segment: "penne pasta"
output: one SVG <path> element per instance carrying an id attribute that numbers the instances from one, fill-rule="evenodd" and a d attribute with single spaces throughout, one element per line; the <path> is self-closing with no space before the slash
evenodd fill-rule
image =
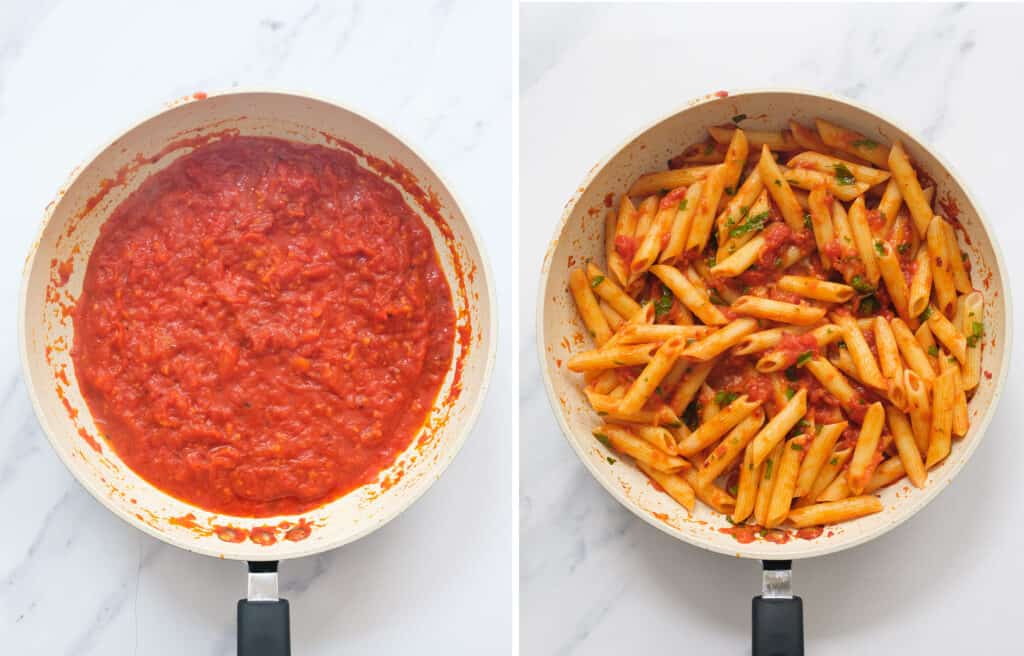
<path id="1" fill-rule="evenodd" d="M 851 493 L 857 495 L 861 493 L 869 480 L 876 464 L 875 458 L 885 420 L 885 412 L 881 403 L 877 402 L 870 405 L 862 423 L 858 438 L 850 464 L 847 477 Z"/>
<path id="2" fill-rule="evenodd" d="M 889 148 L 854 131 L 843 128 L 821 119 L 817 119 L 815 123 L 822 142 L 827 146 L 856 156 L 883 168 L 889 168 Z"/>
<path id="3" fill-rule="evenodd" d="M 709 126 L 708 130 L 709 134 L 714 141 L 720 144 L 730 144 L 734 138 L 735 133 L 742 131 L 745 133 L 750 145 L 756 148 L 766 147 L 774 151 L 793 151 L 800 148 L 787 131 L 764 131 L 742 130 L 732 126 Z"/>
<path id="4" fill-rule="evenodd" d="M 865 193 L 870 188 L 867 183 L 857 181 L 849 182 L 844 177 L 841 182 L 836 175 L 823 173 L 809 169 L 799 168 L 778 167 L 781 176 L 785 182 L 791 186 L 811 191 L 817 188 L 823 187 L 837 199 L 847 202 L 851 201 Z"/>
<path id="5" fill-rule="evenodd" d="M 774 528 L 781 524 L 787 517 L 790 511 L 799 470 L 806 450 L 808 439 L 806 435 L 801 435 L 787 441 L 781 453 L 777 475 L 777 479 L 773 487 L 765 522 L 765 528 Z"/>
<path id="6" fill-rule="evenodd" d="M 859 375 L 860 380 L 866 384 L 877 389 L 887 389 L 888 385 L 870 348 L 857 322 L 849 314 L 836 314 L 833 319 L 843 332 L 844 341 L 847 347 L 847 351 L 853 360 Z"/>
<path id="7" fill-rule="evenodd" d="M 956 300 L 956 294 L 947 249 L 947 241 L 943 225 L 945 221 L 940 217 L 934 215 L 927 229 L 927 250 L 931 272 L 935 300 L 940 312 L 948 316 L 952 315 Z"/>
<path id="8" fill-rule="evenodd" d="M 755 331 L 758 323 L 752 319 L 743 317 L 734 320 L 708 336 L 685 347 L 682 354 L 684 357 L 700 361 L 706 361 L 716 357 L 736 344 L 746 336 Z"/>
<path id="9" fill-rule="evenodd" d="M 824 308 L 811 305 L 789 303 L 760 297 L 745 295 L 737 299 L 732 305 L 732 310 L 742 315 L 797 325 L 810 325 L 821 321 L 827 312 Z"/>
<path id="10" fill-rule="evenodd" d="M 602 345 L 608 341 L 612 335 L 611 329 L 597 302 L 592 290 L 592 282 L 588 280 L 586 274 L 580 269 L 572 269 L 569 280 L 569 286 L 578 311 L 586 327 L 598 345 Z"/>
<path id="11" fill-rule="evenodd" d="M 793 293 L 806 298 L 831 303 L 844 303 L 850 301 L 854 294 L 854 289 L 848 285 L 826 281 L 815 277 L 786 275 L 776 280 L 776 288 L 785 291 Z"/>
<path id="12" fill-rule="evenodd" d="M 925 198 L 916 173 L 901 143 L 897 141 L 891 148 L 888 158 L 888 165 L 893 177 L 896 181 L 902 197 L 908 208 L 919 236 L 924 238 L 933 215 L 930 205 Z"/>
<path id="13" fill-rule="evenodd" d="M 951 435 L 954 399 L 955 394 L 954 383 L 954 370 L 947 370 L 939 375 L 935 380 L 933 385 L 930 432 L 925 466 L 929 469 L 948 456 L 951 448 Z"/>
<path id="14" fill-rule="evenodd" d="M 612 307 L 622 318 L 629 319 L 642 307 L 603 273 L 593 262 L 588 262 L 587 267 L 587 272 L 591 288 L 595 293 Z"/>
<path id="15" fill-rule="evenodd" d="M 601 370 L 627 366 L 645 365 L 651 361 L 655 344 L 637 344 L 635 345 L 619 345 L 577 353 L 567 361 L 567 367 L 572 371 L 580 372 L 592 370 Z"/>
<path id="16" fill-rule="evenodd" d="M 684 477 L 677 474 L 671 474 L 660 471 L 638 460 L 638 466 L 648 477 L 652 479 L 671 497 L 688 511 L 692 513 L 696 504 L 696 494 Z"/>
<path id="17" fill-rule="evenodd" d="M 935 377 L 935 372 L 926 352 L 914 335 L 901 319 L 895 318 L 890 321 L 890 326 L 900 352 L 909 368 L 915 372 L 923 381 L 930 383 Z"/>
<path id="18" fill-rule="evenodd" d="M 880 271 L 876 257 L 875 239 L 867 220 L 867 212 L 863 197 L 858 197 L 851 206 L 848 213 L 848 218 L 855 246 L 861 262 L 864 268 L 866 281 L 872 286 L 877 286 L 880 276 Z"/>
<path id="19" fill-rule="evenodd" d="M 767 523 L 767 517 L 774 486 L 778 477 L 776 476 L 784 447 L 784 443 L 780 441 L 762 462 L 760 467 L 761 475 L 755 500 L 754 511 L 754 517 L 756 524 L 763 526 Z M 754 462 L 755 467 L 759 466 Z"/>
<path id="20" fill-rule="evenodd" d="M 788 402 L 758 433 L 753 439 L 752 445 L 753 451 L 752 458 L 755 466 L 762 463 L 768 455 L 785 437 L 789 432 L 805 415 L 807 407 L 807 393 L 805 389 L 799 389 Z"/>
<path id="21" fill-rule="evenodd" d="M 761 402 L 753 402 L 748 400 L 746 395 L 742 395 L 712 417 L 708 418 L 693 432 L 678 442 L 678 451 L 681 455 L 690 456 L 698 453 L 715 442 L 754 413 L 760 407 Z"/>
<path id="22" fill-rule="evenodd" d="M 704 180 L 716 169 L 718 165 L 703 165 L 650 173 L 639 177 L 626 194 L 633 197 L 643 196 L 691 185 Z"/>
<path id="23" fill-rule="evenodd" d="M 972 292 L 965 296 L 964 307 L 961 331 L 966 337 L 967 349 L 966 359 L 962 367 L 962 384 L 965 391 L 969 391 L 977 387 L 980 381 L 981 371 L 981 361 L 982 339 L 984 335 L 983 306 L 983 295 L 979 292 Z"/>
<path id="24" fill-rule="evenodd" d="M 688 469 L 692 466 L 683 458 L 667 455 L 634 434 L 627 427 L 610 424 L 604 424 L 595 431 L 595 436 L 600 441 L 617 452 L 628 455 L 652 468 L 665 473 L 674 473 Z"/>
<path id="25" fill-rule="evenodd" d="M 705 324 L 712 325 L 725 325 L 728 321 L 724 314 L 712 304 L 706 291 L 699 289 L 677 268 L 666 265 L 656 265 L 651 267 L 650 272 L 658 278 L 680 301 L 684 305 Z"/>
<path id="26" fill-rule="evenodd" d="M 703 191 L 703 182 L 696 182 L 688 187 L 685 195 L 679 204 L 672 224 L 669 239 L 658 261 L 664 263 L 671 263 L 683 252 L 693 219 L 694 214 L 697 209 L 699 200 Z"/>
<path id="27" fill-rule="evenodd" d="M 803 211 L 793 194 L 789 183 L 783 175 L 772 156 L 767 146 L 763 146 L 758 164 L 758 170 L 766 189 L 778 208 L 788 226 L 795 231 L 801 231 L 803 227 Z"/>
<path id="28" fill-rule="evenodd" d="M 848 424 L 843 421 L 837 423 L 827 424 L 822 427 L 811 443 L 801 465 L 793 495 L 795 497 L 803 497 L 809 494 L 817 478 L 832 455 L 836 443 Z"/>
<path id="29" fill-rule="evenodd" d="M 747 519 L 753 511 L 758 491 L 758 485 L 761 478 L 764 465 L 754 466 L 752 459 L 752 451 L 748 446 L 744 451 L 743 459 L 740 466 L 735 505 L 731 516 L 732 522 L 738 524 Z"/>
<path id="30" fill-rule="evenodd" d="M 814 151 L 804 151 L 791 158 L 785 165 L 790 168 L 806 168 L 833 175 L 845 179 L 851 177 L 872 187 L 886 181 L 891 177 L 889 172 L 861 165 Z"/>
<path id="31" fill-rule="evenodd" d="M 764 423 L 765 415 L 763 410 L 759 407 L 733 428 L 710 453 L 705 459 L 698 473 L 698 480 L 701 487 L 709 485 L 729 467 L 734 464 L 737 458 L 742 455 L 747 445 Z"/>
<path id="32" fill-rule="evenodd" d="M 941 311 L 933 309 L 927 321 L 932 335 L 961 363 L 967 362 L 967 339 Z"/>
<path id="33" fill-rule="evenodd" d="M 832 524 L 846 521 L 882 511 L 883 507 L 881 501 L 876 497 L 869 495 L 848 498 L 838 501 L 811 505 L 791 510 L 787 519 L 797 528 L 801 528 L 825 524 Z"/>
<path id="34" fill-rule="evenodd" d="M 823 264 L 827 269 L 832 267 L 831 258 L 827 253 L 828 247 L 835 237 L 831 212 L 831 207 L 833 203 L 833 198 L 826 190 L 824 186 L 818 186 L 810 192 L 808 199 L 809 213 L 812 230 L 816 240 L 817 248 Z"/>
<path id="35" fill-rule="evenodd" d="M 641 373 L 633 382 L 628 391 L 619 404 L 617 411 L 623 414 L 633 414 L 641 409 L 670 370 L 683 347 L 683 340 L 677 337 L 664 342 L 656 351 Z"/>
<path id="36" fill-rule="evenodd" d="M 927 477 L 927 473 L 924 467 L 922 456 L 912 429 L 911 424 L 907 416 L 896 408 L 890 406 L 886 409 L 887 423 L 897 448 L 900 460 L 905 468 L 908 477 L 916 487 L 923 488 Z"/>

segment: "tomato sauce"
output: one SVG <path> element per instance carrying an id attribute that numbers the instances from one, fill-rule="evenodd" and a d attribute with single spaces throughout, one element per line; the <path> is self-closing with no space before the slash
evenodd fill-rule
<path id="1" fill-rule="evenodd" d="M 351 153 L 270 138 L 232 137 L 199 148 L 148 179 L 112 213 L 95 244 L 75 312 L 75 341 L 72 352 L 80 388 L 105 438 L 128 466 L 165 492 L 209 511 L 253 517 L 298 513 L 317 507 L 373 480 L 411 443 L 434 403 L 452 358 L 456 324 L 452 298 L 428 229 L 395 187 L 360 166 Z"/>

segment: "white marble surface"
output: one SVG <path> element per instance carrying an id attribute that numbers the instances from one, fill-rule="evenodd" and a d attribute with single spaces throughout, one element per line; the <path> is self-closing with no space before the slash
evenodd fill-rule
<path id="1" fill-rule="evenodd" d="M 52 452 L 37 425 L 22 382 L 16 353 L 15 312 L 22 263 L 44 208 L 72 167 L 130 124 L 170 99 L 200 90 L 252 86 L 302 90 L 334 98 L 394 126 L 438 167 L 473 216 L 491 257 L 502 318 L 498 361 L 490 394 L 476 429 L 445 476 L 412 508 L 376 534 L 340 550 L 282 565 L 283 594 L 290 599 L 296 654 L 512 654 L 516 579 L 514 335 L 516 264 L 510 244 L 516 239 L 512 197 L 513 7 L 508 2 L 168 2 L 62 1 L 0 3 L 0 187 L 3 191 L 5 235 L 0 242 L 0 301 L 10 312 L 0 331 L 0 652 L 15 654 L 234 654 L 234 602 L 245 594 L 244 565 L 189 554 L 155 541 L 111 516 L 73 480 Z"/>
<path id="2" fill-rule="evenodd" d="M 535 348 L 534 312 L 539 268 L 562 207 L 590 167 L 634 131 L 693 98 L 715 90 L 777 86 L 822 89 L 850 96 L 891 116 L 918 132 L 957 167 L 985 208 L 1005 251 L 1024 243 L 1020 211 L 1019 153 L 1024 151 L 1024 133 L 1014 128 L 1024 89 L 1012 81 L 1024 51 L 1017 27 L 1024 18 L 1021 6 L 723 5 L 567 6 L 527 5 L 521 10 L 520 41 L 521 308 L 521 645 L 524 654 L 749 653 L 750 599 L 761 587 L 758 564 L 703 552 L 658 532 L 622 508 L 590 477 L 558 431 L 541 383 Z M 1020 605 L 1017 596 L 1024 573 L 1022 515 L 1024 442 L 1019 435 L 1024 405 L 1024 372 L 1013 370 L 998 415 L 972 461 L 947 491 L 906 525 L 863 547 L 795 565 L 795 587 L 804 600 L 809 654 L 1002 653 L 1018 652 Z M 1024 262 L 1017 254 L 1008 260 L 1013 283 L 1024 282 Z"/>

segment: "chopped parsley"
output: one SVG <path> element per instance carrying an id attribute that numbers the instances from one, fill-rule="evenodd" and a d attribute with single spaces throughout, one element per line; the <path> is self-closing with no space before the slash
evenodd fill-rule
<path id="1" fill-rule="evenodd" d="M 910 242 L 905 242 L 897 245 L 897 251 L 901 254 L 906 254 L 910 250 L 911 246 Z"/>
<path id="2" fill-rule="evenodd" d="M 738 486 L 735 484 L 728 486 L 727 491 L 730 495 L 735 496 L 738 492 Z M 731 517 L 730 520 L 731 522 Z"/>
<path id="3" fill-rule="evenodd" d="M 739 395 L 730 391 L 723 390 L 716 393 L 714 399 L 716 404 L 720 406 L 725 406 L 731 404 Z"/>
<path id="4" fill-rule="evenodd" d="M 733 186 L 729 186 L 724 189 L 725 193 L 730 196 L 735 195 L 736 191 L 734 187 Z"/>
<path id="5" fill-rule="evenodd" d="M 804 450 L 804 446 L 800 443 L 799 442 L 795 442 L 791 444 L 791 449 L 797 451 L 802 451 Z"/>
<path id="6" fill-rule="evenodd" d="M 773 462 L 771 458 L 765 459 L 765 465 L 764 480 L 771 480 L 772 474 L 772 468 Z"/>
<path id="7" fill-rule="evenodd" d="M 801 367 L 813 358 L 813 351 L 808 350 L 800 354 L 797 358 L 795 363 L 797 367 Z"/>
<path id="8" fill-rule="evenodd" d="M 594 433 L 594 435 L 602 444 L 608 448 L 612 448 L 610 440 L 608 436 L 602 433 Z"/>
<path id="9" fill-rule="evenodd" d="M 968 347 L 976 347 L 979 341 L 984 335 L 984 323 L 975 321 L 972 324 L 972 332 L 967 338 L 967 343 Z"/>
<path id="10" fill-rule="evenodd" d="M 618 461 L 614 458 L 610 457 L 606 457 L 606 459 L 609 465 L 613 465 Z"/>
<path id="11" fill-rule="evenodd" d="M 811 229 L 813 225 L 811 216 L 809 213 L 805 213 L 803 217 L 803 221 L 805 228 Z"/>
<path id="12" fill-rule="evenodd" d="M 709 268 L 716 266 L 717 261 L 716 255 L 713 253 L 707 257 L 705 261 Z"/>
<path id="13" fill-rule="evenodd" d="M 782 257 L 776 257 L 773 264 L 775 268 L 779 268 L 783 266 L 783 261 Z"/>
<path id="14" fill-rule="evenodd" d="M 869 295 L 861 298 L 859 304 L 858 309 L 862 316 L 868 316 L 877 313 L 880 308 L 880 304 L 874 295 Z"/>
<path id="15" fill-rule="evenodd" d="M 843 164 L 841 163 L 834 166 L 835 174 L 838 184 L 843 185 L 852 185 L 856 182 L 855 178 L 848 168 Z"/>
<path id="16" fill-rule="evenodd" d="M 669 289 L 663 286 L 662 287 L 662 293 L 660 297 L 654 301 L 655 317 L 659 318 L 671 311 L 674 301 L 674 297 Z"/>
<path id="17" fill-rule="evenodd" d="M 706 156 L 710 155 L 714 152 L 715 148 L 715 144 L 711 142 L 707 143 L 704 151 L 704 155 Z"/>
<path id="18" fill-rule="evenodd" d="M 929 304 L 925 309 L 919 316 L 919 320 L 923 322 L 924 321 L 928 320 L 932 312 L 932 308 Z"/>
<path id="19" fill-rule="evenodd" d="M 927 351 L 928 355 L 932 356 L 933 357 L 937 357 L 939 353 L 939 351 L 937 345 L 933 344 L 931 345 L 930 345 Z"/>
<path id="20" fill-rule="evenodd" d="M 594 277 L 591 281 L 591 287 L 595 289 L 606 279 L 603 275 L 599 275 Z"/>
<path id="21" fill-rule="evenodd" d="M 840 340 L 837 344 L 837 348 L 843 349 L 847 349 L 847 345 L 846 345 L 845 341 Z"/>
<path id="22" fill-rule="evenodd" d="M 773 181 L 775 185 L 781 187 L 782 185 L 780 178 Z"/>
<path id="23" fill-rule="evenodd" d="M 678 207 L 678 211 L 684 211 L 687 207 L 688 202 L 686 198 L 683 198 L 680 202 Z"/>
<path id="24" fill-rule="evenodd" d="M 729 305 L 720 295 L 716 289 L 712 288 L 709 292 L 709 299 L 711 303 L 715 305 L 724 306 Z"/>
<path id="25" fill-rule="evenodd" d="M 790 381 L 794 381 L 798 379 L 799 374 L 795 367 L 788 367 L 784 373 L 785 377 Z"/>
<path id="26" fill-rule="evenodd" d="M 833 466 L 837 465 L 838 463 L 838 458 L 839 457 L 835 456 L 829 460 L 829 464 Z"/>
<path id="27" fill-rule="evenodd" d="M 885 250 L 882 241 L 875 241 L 874 246 L 875 250 L 879 256 L 884 256 Z"/>
<path id="28" fill-rule="evenodd" d="M 763 228 L 770 214 L 767 210 L 758 214 L 749 217 L 742 223 L 730 229 L 729 234 L 730 237 L 738 237 L 752 231 L 759 231 Z"/>
<path id="29" fill-rule="evenodd" d="M 748 115 L 744 114 L 739 114 L 732 117 L 732 121 L 737 124 L 746 119 Z"/>
<path id="30" fill-rule="evenodd" d="M 878 143 L 870 139 L 866 138 L 862 138 L 851 143 L 852 147 L 858 147 L 867 149 L 871 150 L 878 147 Z"/>
<path id="31" fill-rule="evenodd" d="M 859 294 L 870 294 L 875 291 L 873 287 L 859 275 L 854 275 L 850 283 L 851 285 Z"/>
<path id="32" fill-rule="evenodd" d="M 792 399 L 796 392 L 795 391 L 792 387 L 788 387 L 785 391 L 784 393 L 787 400 L 788 400 Z"/>

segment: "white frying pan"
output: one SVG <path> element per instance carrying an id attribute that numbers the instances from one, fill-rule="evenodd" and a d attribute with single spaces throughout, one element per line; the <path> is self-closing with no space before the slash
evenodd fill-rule
<path id="1" fill-rule="evenodd" d="M 995 239 L 974 200 L 951 168 L 906 130 L 864 108 L 829 95 L 806 92 L 773 90 L 733 93 L 724 98 L 711 94 L 645 128 L 590 172 L 565 209 L 544 264 L 537 309 L 539 358 L 550 402 L 565 435 L 593 476 L 623 505 L 649 524 L 683 541 L 708 550 L 737 557 L 760 559 L 765 562 L 765 595 L 754 600 L 754 654 L 802 654 L 802 622 L 799 598 L 791 595 L 789 581 L 790 561 L 841 551 L 877 537 L 910 518 L 946 487 L 976 449 L 994 412 L 1008 369 L 1011 346 L 1009 279 Z M 937 200 L 956 208 L 970 242 L 966 249 L 973 267 L 972 280 L 985 294 L 984 376 L 969 407 L 970 431 L 964 439 L 955 441 L 949 459 L 931 471 L 924 490 L 897 483 L 880 492 L 885 511 L 830 528 L 830 533 L 812 541 L 794 539 L 783 545 L 765 541 L 742 544 L 718 529 L 730 526 L 725 518 L 700 504 L 692 517 L 667 495 L 654 491 L 640 471 L 624 461 L 608 462 L 609 453 L 590 433 L 601 422 L 583 395 L 579 376 L 568 371 L 563 364 L 574 349 L 574 336 L 586 334 L 568 290 L 569 262 L 604 259 L 603 233 L 604 199 L 609 192 L 618 196 L 642 173 L 666 168 L 666 161 L 690 144 L 705 140 L 707 125 L 730 124 L 732 117 L 745 113 L 745 129 L 783 129 L 791 118 L 810 125 L 817 116 L 885 142 L 901 139 L 912 159 L 937 182 Z"/>
<path id="2" fill-rule="evenodd" d="M 319 553 L 361 538 L 388 522 L 413 503 L 441 475 L 462 446 L 481 408 L 495 357 L 496 316 L 490 270 L 468 219 L 445 184 L 422 158 L 390 132 L 357 113 L 320 99 L 283 93 L 235 92 L 181 100 L 122 134 L 73 175 L 46 212 L 41 231 L 26 260 L 19 312 L 20 352 L 28 387 L 38 419 L 56 452 L 83 486 L 112 512 L 139 529 L 174 546 L 210 556 L 250 561 L 249 599 L 239 601 L 239 654 L 288 654 L 288 602 L 277 599 L 277 561 Z M 101 225 L 114 208 L 146 178 L 189 150 L 188 141 L 233 128 L 244 135 L 259 135 L 364 151 L 368 155 L 404 166 L 416 179 L 405 181 L 404 195 L 430 230 L 453 295 L 459 323 L 468 326 L 469 339 L 456 345 L 452 365 L 420 437 L 376 480 L 326 505 L 296 516 L 255 519 L 214 515 L 161 492 L 127 468 L 101 438 L 77 386 L 69 351 L 74 329 L 72 319 L 61 311 L 79 295 L 88 258 Z M 418 191 L 435 195 L 441 207 L 438 221 L 415 198 Z M 56 285 L 62 263 L 71 262 L 71 274 L 65 285 Z M 456 377 L 456 366 L 461 367 L 461 382 Z"/>

